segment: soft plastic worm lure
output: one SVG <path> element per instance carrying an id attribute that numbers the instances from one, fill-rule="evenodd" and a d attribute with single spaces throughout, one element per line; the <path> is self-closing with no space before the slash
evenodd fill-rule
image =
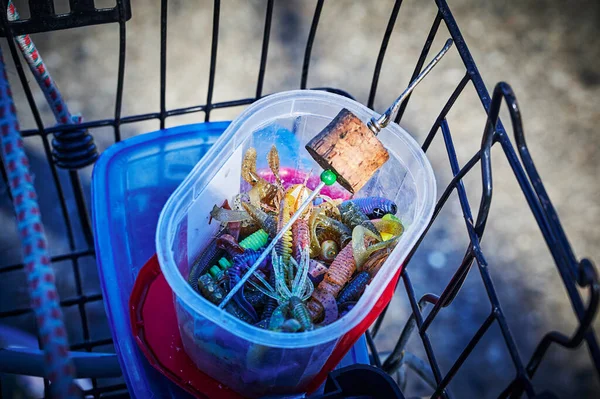
<path id="1" fill-rule="evenodd" d="M 233 264 L 226 272 L 228 277 L 229 289 L 234 286 L 240 281 L 242 273 L 260 257 L 260 252 L 248 249 L 243 254 L 236 256 L 233 260 Z M 252 318 L 252 323 L 258 322 L 258 316 L 250 303 L 249 304 L 244 295 L 244 286 L 233 298 L 235 302 L 241 308 Z M 268 264 L 267 263 L 265 258 L 264 265 Z"/>
<path id="2" fill-rule="evenodd" d="M 221 304 L 226 294 L 223 288 L 216 283 L 210 276 L 205 274 L 198 279 L 198 285 L 201 295 L 215 305 Z M 225 309 L 230 313 L 240 319 L 249 323 L 253 322 L 252 318 L 234 302 L 231 302 L 226 305 Z"/>
<path id="3" fill-rule="evenodd" d="M 317 285 L 323 280 L 324 276 L 328 269 L 328 267 L 322 263 L 316 260 L 311 259 L 309 265 L 309 277 L 313 283 L 313 284 Z"/>
<path id="4" fill-rule="evenodd" d="M 357 274 L 344 288 L 340 293 L 337 299 L 337 303 L 340 304 L 351 301 L 357 301 L 360 297 L 364 291 L 367 285 L 371 278 L 370 272 L 364 271 Z"/>
<path id="5" fill-rule="evenodd" d="M 392 201 L 386 198 L 374 196 L 368 197 L 348 200 L 358 206 L 359 209 L 370 219 L 374 219 L 381 218 L 387 214 L 391 214 L 395 215 L 397 211 L 397 205 Z"/>
<path id="6" fill-rule="evenodd" d="M 309 312 L 314 323 L 323 316 L 324 307 L 322 302 L 318 299 L 325 294 L 329 294 L 335 299 L 344 286 L 351 278 L 356 268 L 356 266 L 353 254 L 352 245 L 345 246 L 339 253 L 325 274 L 323 281 L 319 284 L 307 305 Z"/>
<path id="7" fill-rule="evenodd" d="M 239 242 L 239 247 L 245 250 L 250 249 L 257 251 L 268 243 L 268 234 L 264 230 L 260 229 Z M 208 271 L 215 280 L 220 283 L 222 282 L 225 276 L 224 271 L 231 267 L 232 263 L 224 257 L 214 261 L 217 265 L 211 267 Z"/>
<path id="8" fill-rule="evenodd" d="M 201 275 L 205 274 L 212 264 L 218 261 L 219 258 L 223 256 L 223 250 L 219 248 L 216 243 L 216 240 L 212 240 L 208 246 L 196 260 L 193 264 L 188 278 L 188 282 L 192 287 L 195 291 L 199 292 L 198 281 Z"/>
<path id="9" fill-rule="evenodd" d="M 218 247 L 226 251 L 229 255 L 233 257 L 244 253 L 244 248 L 239 245 L 237 241 L 234 237 L 228 234 L 224 234 L 216 239 L 216 243 Z"/>
<path id="10" fill-rule="evenodd" d="M 381 237 L 379 232 L 373 224 L 360 208 L 350 200 L 349 201 L 345 201 L 337 207 L 340 211 L 342 222 L 348 227 L 352 230 L 357 226 L 361 225 L 365 227 L 378 237 L 381 241 Z"/>
<path id="11" fill-rule="evenodd" d="M 293 239 L 291 230 L 287 230 L 282 237 L 277 243 L 275 247 L 278 256 L 282 257 L 283 261 L 286 265 L 289 264 L 289 260 L 292 255 L 292 243 Z M 277 227 L 278 232 L 288 223 L 293 212 L 292 211 L 295 200 L 291 195 L 285 195 L 284 199 L 280 208 L 280 210 Z"/>
<path id="12" fill-rule="evenodd" d="M 277 223 L 274 217 L 270 216 L 266 213 L 260 209 L 253 205 L 248 203 L 242 202 L 242 206 L 245 210 L 261 227 L 270 237 L 274 237 L 277 233 Z"/>

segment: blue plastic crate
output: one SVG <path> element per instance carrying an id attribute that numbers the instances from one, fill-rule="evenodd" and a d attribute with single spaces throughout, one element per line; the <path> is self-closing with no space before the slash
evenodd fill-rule
<path id="1" fill-rule="evenodd" d="M 151 366 L 138 348 L 130 328 L 128 303 L 131 291 L 139 270 L 155 252 L 155 231 L 159 215 L 164 204 L 175 189 L 228 126 L 230 122 L 217 122 L 182 126 L 141 135 L 113 145 L 102 154 L 95 167 L 92 182 L 92 205 L 97 263 L 105 304 L 115 348 L 131 396 L 139 398 L 159 397 L 164 398 L 188 398 L 187 394 Z M 342 361 L 340 367 L 358 363 L 368 364 L 368 355 L 365 341 L 363 336 Z"/>

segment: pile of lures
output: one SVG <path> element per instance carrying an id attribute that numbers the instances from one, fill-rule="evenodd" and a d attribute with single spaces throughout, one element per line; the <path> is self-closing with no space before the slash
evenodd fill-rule
<path id="1" fill-rule="evenodd" d="M 393 201 L 380 197 L 373 197 L 345 200 L 319 195 L 285 234 L 251 277 L 226 306 L 225 310 L 247 323 L 273 331 L 292 332 L 309 331 L 336 321 L 353 307 L 392 251 L 405 228 L 395 214 L 398 208 Z M 216 237 L 192 264 L 188 282 L 198 293 L 217 306 L 259 257 L 262 251 L 312 192 L 305 184 L 289 184 L 281 180 L 278 151 L 274 145 L 266 158 L 274 178 L 270 182 L 258 173 L 256 167 L 257 151 L 250 147 L 243 157 L 241 176 L 251 187 L 248 191 L 234 196 L 231 206 L 227 200 L 220 206 L 215 205 L 210 217 L 222 225 Z"/>

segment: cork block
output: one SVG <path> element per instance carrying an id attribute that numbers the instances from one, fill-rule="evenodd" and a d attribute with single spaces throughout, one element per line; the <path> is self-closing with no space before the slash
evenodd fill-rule
<path id="1" fill-rule="evenodd" d="M 355 115 L 350 111 L 344 108 L 338 114 L 327 126 L 306 145 L 306 149 L 317 163 L 324 169 L 329 169 L 337 174 L 339 184 L 352 193 L 359 191 L 380 167 L 390 158 L 386 149 L 374 133 Z"/>

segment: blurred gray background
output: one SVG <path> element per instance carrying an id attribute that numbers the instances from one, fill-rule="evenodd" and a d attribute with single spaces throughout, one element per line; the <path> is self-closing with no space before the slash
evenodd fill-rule
<path id="1" fill-rule="evenodd" d="M 450 6 L 490 92 L 500 79 L 511 83 L 522 109 L 528 143 L 537 166 L 577 256 L 600 260 L 599 154 L 600 34 L 600 3 L 596 1 L 520 0 L 491 1 L 449 0 Z M 483 247 L 503 307 L 523 358 L 526 362 L 543 334 L 554 328 L 570 336 L 577 325 L 568 297 L 538 228 L 500 148 L 493 151 L 494 195 Z M 308 87 L 340 87 L 366 104 L 379 48 L 394 2 L 390 0 L 371 1 L 326 0 L 312 54 Z M 82 114 L 86 120 L 113 118 L 118 60 L 118 26 L 114 24 L 32 36 L 73 112 Z M 167 109 L 206 103 L 212 24 L 212 2 L 169 1 L 167 94 Z M 255 96 L 266 1 L 222 0 L 214 102 Z M 159 1 L 134 1 L 132 5 L 133 18 L 127 23 L 127 54 L 123 116 L 159 111 Z M 305 45 L 316 1 L 279 1 L 275 2 L 264 94 L 298 88 Z M 458 199 L 454 193 L 409 266 L 418 296 L 427 292 L 440 293 L 461 261 L 468 241 Z M 407 85 L 437 9 L 433 1 L 407 1 L 403 2 L 384 62 L 374 109 L 383 111 Z M 453 304 L 442 311 L 430 329 L 432 342 L 444 374 L 491 310 L 479 274 L 475 268 Z M 450 386 L 457 398 L 496 397 L 516 374 L 497 325 L 481 341 Z M 441 109 L 466 71 L 454 49 L 415 91 L 401 124 L 421 143 Z M 600 396 L 600 381 L 583 346 L 573 351 L 552 347 L 533 381 L 540 390 L 549 389 L 566 398 Z M 40 138 L 26 139 L 39 194 L 45 201 L 41 209 L 53 255 L 70 251 Z M 479 146 L 486 115 L 470 83 L 448 116 L 461 166 L 472 156 Z M 21 261 L 12 209 L 4 185 L 0 184 L 0 267 Z M 402 285 L 398 290 L 377 343 L 382 352 L 391 350 L 411 310 Z M 0 282 L 0 312 L 27 306 L 27 293 L 22 270 L 6 274 Z M 428 154 L 436 173 L 440 193 L 452 177 L 442 139 L 437 136 Z M 7 63 L 22 128 L 35 127 L 12 62 Z M 94 338 L 110 337 L 102 306 L 96 304 L 87 310 Z M 72 268 L 68 265 L 55 264 L 60 295 L 64 298 L 74 295 Z M 80 265 L 86 293 L 100 292 L 93 258 Z M 479 166 L 464 180 L 470 200 L 476 211 L 481 191 Z M 123 126 L 123 138 L 158 129 L 158 121 Z M 431 396 L 431 391 L 409 372 L 408 396 Z M 66 310 L 71 341 L 81 341 L 78 312 Z M 97 145 L 103 149 L 115 142 L 111 128 L 94 130 Z M 0 321 L 33 332 L 33 317 L 26 315 Z M 204 113 L 167 119 L 168 126 L 204 121 Z M 55 124 L 39 89 L 33 91 L 47 126 Z M 212 111 L 211 120 L 231 120 L 242 108 Z M 443 23 L 431 52 L 438 50 L 449 35 Z M 421 356 L 425 355 L 417 336 L 410 340 L 409 350 Z M 81 173 L 85 188 L 89 192 L 90 166 Z M 68 1 L 55 1 L 58 9 L 68 10 Z M 6 59 L 10 58 L 4 40 L 1 45 Z M 96 4 L 111 6 L 115 1 L 105 0 Z M 86 246 L 78 236 L 79 249 Z M 67 200 L 74 213 L 74 200 Z"/>

